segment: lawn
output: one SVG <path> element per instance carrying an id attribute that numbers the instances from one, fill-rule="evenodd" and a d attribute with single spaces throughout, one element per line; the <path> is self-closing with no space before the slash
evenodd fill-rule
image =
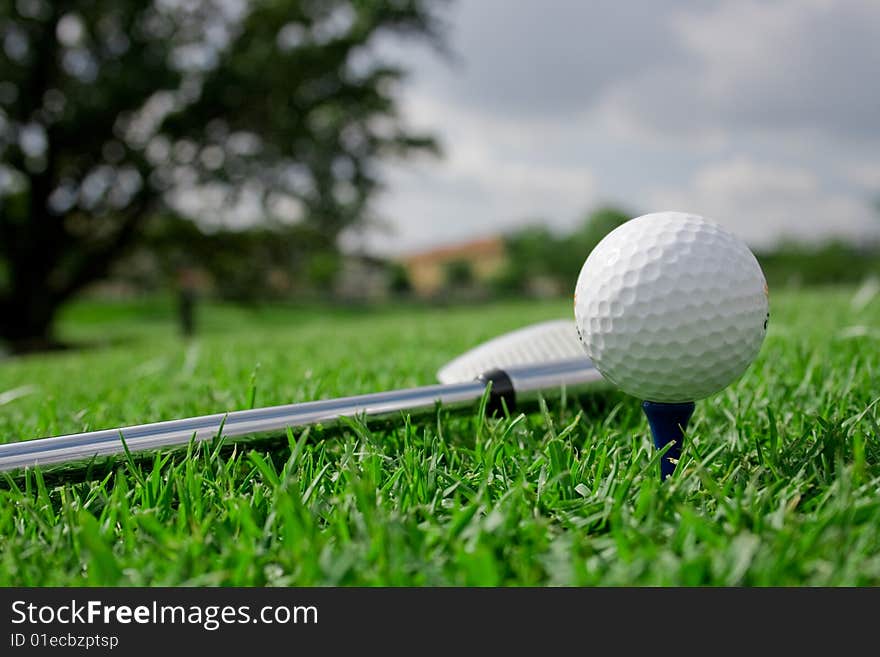
<path id="1" fill-rule="evenodd" d="M 485 421 L 476 414 L 435 414 L 374 426 L 351 422 L 341 430 L 313 430 L 296 444 L 287 436 L 232 450 L 197 448 L 195 454 L 163 454 L 139 464 L 122 462 L 103 480 L 46 483 L 38 476 L 0 481 L 0 585 L 880 585 L 880 299 L 853 304 L 854 289 L 773 292 L 769 335 L 758 360 L 738 383 L 711 399 L 699 402 L 678 473 L 661 485 L 638 401 L 611 391 L 561 403 L 549 398 L 543 411 Z M 63 337 L 91 345 L 86 349 L 0 361 L 0 442 L 221 411 L 431 383 L 437 368 L 456 354 L 498 333 L 542 319 L 571 316 L 569 302 L 510 302 L 447 308 L 340 309 L 288 308 L 249 310 L 218 306 L 203 309 L 199 338 L 187 344 L 176 335 L 168 303 L 80 303 L 64 314 Z"/>

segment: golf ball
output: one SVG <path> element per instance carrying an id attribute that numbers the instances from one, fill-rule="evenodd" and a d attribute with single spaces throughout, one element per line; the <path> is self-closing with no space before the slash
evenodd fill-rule
<path id="1" fill-rule="evenodd" d="M 721 390 L 742 375 L 759 351 L 767 329 L 769 314 L 768 291 L 765 278 L 756 258 L 742 241 L 713 222 L 696 215 L 678 212 L 660 212 L 633 218 L 607 235 L 592 251 L 583 266 L 576 284 L 574 310 L 579 337 L 592 361 L 605 378 L 624 391 L 645 400 L 660 402 L 683 402 L 704 398 Z"/>

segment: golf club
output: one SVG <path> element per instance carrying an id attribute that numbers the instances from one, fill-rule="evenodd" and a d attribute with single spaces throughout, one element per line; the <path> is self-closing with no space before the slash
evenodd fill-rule
<path id="1" fill-rule="evenodd" d="M 574 392 L 601 382 L 602 377 L 582 351 L 572 321 L 559 320 L 536 324 L 495 338 L 461 355 L 437 372 L 441 384 L 340 398 L 213 414 L 203 416 L 24 441 L 0 445 L 0 472 L 87 461 L 95 458 L 156 449 L 185 447 L 192 441 L 210 440 L 221 434 L 226 439 L 239 439 L 317 424 L 328 425 L 346 417 L 380 418 L 406 411 L 411 413 L 431 411 L 439 404 L 448 409 L 470 408 L 482 398 L 491 383 L 487 408 L 497 410 L 505 406 L 512 411 L 516 406 L 538 398 L 542 392 L 565 390 Z"/>

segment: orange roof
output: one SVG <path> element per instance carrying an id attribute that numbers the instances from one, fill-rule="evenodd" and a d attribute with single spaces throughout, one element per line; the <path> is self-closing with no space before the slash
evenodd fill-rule
<path id="1" fill-rule="evenodd" d="M 504 241 L 499 235 L 491 237 L 440 247 L 402 257 L 403 261 L 408 264 L 421 264 L 437 262 L 444 262 L 460 258 L 470 258 L 502 255 L 504 251 Z"/>

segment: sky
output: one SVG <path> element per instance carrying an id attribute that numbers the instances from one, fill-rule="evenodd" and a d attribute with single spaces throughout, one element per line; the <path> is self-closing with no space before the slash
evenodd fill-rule
<path id="1" fill-rule="evenodd" d="M 855 241 L 880 237 L 880 41 L 880 3 L 876 0 L 753 0 L 618 2 L 608 0 L 458 0 L 447 9 L 449 57 L 416 42 L 379 44 L 378 51 L 411 71 L 399 92 L 407 125 L 435 134 L 442 146 L 442 158 L 422 157 L 386 164 L 387 187 L 376 205 L 385 223 L 350 238 L 352 245 L 383 254 L 401 254 L 489 235 L 540 221 L 561 232 L 573 228 L 596 206 L 613 203 L 634 216 L 661 210 L 684 210 L 712 218 L 760 249 L 787 239 L 814 241 L 836 236 Z"/>

